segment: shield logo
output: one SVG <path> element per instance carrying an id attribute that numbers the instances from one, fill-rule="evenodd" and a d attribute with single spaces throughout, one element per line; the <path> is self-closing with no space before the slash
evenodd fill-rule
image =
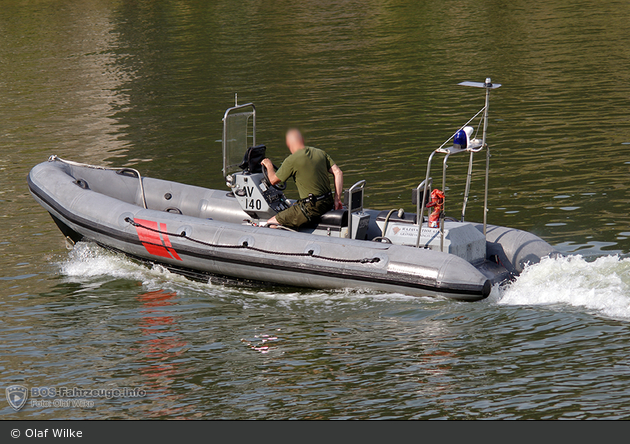
<path id="1" fill-rule="evenodd" d="M 25 404 L 27 400 L 28 396 L 28 390 L 26 387 L 18 385 L 13 385 L 6 388 L 6 397 L 9 404 L 14 410 L 19 411 Z"/>

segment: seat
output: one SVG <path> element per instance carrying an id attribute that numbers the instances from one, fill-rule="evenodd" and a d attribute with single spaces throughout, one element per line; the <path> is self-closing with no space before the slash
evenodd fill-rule
<path id="1" fill-rule="evenodd" d="M 340 228 L 348 226 L 348 210 L 331 210 L 321 216 L 317 222 L 317 228 L 321 229 L 332 228 Z"/>
<path id="2" fill-rule="evenodd" d="M 262 173 L 262 167 L 261 162 L 266 156 L 266 145 L 256 145 L 258 146 L 249 147 L 245 153 L 242 163 L 238 166 L 246 173 L 254 174 L 258 173 Z"/>
<path id="3" fill-rule="evenodd" d="M 387 211 L 382 211 L 377 215 L 376 222 L 383 222 L 386 220 L 391 223 L 417 224 L 417 215 L 414 213 L 406 213 L 400 218 L 396 212 L 390 213 Z"/>

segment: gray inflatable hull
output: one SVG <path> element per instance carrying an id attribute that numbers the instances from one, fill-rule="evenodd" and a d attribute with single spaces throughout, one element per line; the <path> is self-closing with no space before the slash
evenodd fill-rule
<path id="1" fill-rule="evenodd" d="M 28 185 L 33 196 L 51 215 L 63 233 L 76 241 L 85 239 L 145 261 L 161 264 L 174 271 L 200 279 L 218 276 L 292 286 L 322 289 L 360 288 L 422 296 L 440 296 L 463 300 L 478 300 L 487 297 L 493 284 L 502 282 L 519 273 L 527 262 L 536 262 L 543 256 L 554 254 L 554 249 L 533 234 L 502 227 L 488 227 L 488 255 L 499 259 L 474 265 L 454 255 L 435 251 L 369 241 L 345 239 L 257 227 L 243 224 L 249 218 L 226 192 L 149 178 L 143 178 L 147 209 L 143 208 L 138 178 L 128 173 L 70 165 L 59 161 L 48 161 L 34 167 L 28 177 Z"/>

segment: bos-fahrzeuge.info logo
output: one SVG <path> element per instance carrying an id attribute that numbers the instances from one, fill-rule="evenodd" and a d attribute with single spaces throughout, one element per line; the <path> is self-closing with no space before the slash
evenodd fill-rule
<path id="1" fill-rule="evenodd" d="M 13 385 L 6 388 L 6 397 L 9 404 L 14 410 L 18 411 L 26 404 L 28 397 L 28 390 L 26 387 L 18 385 Z"/>
<path id="2" fill-rule="evenodd" d="M 126 387 L 101 389 L 68 388 L 64 387 L 30 387 L 31 407 L 69 407 L 94 408 L 94 401 L 88 398 L 101 398 L 105 399 L 124 398 L 139 398 L 147 396 L 146 390 Z M 6 388 L 6 398 L 9 404 L 14 410 L 18 411 L 24 407 L 29 397 L 29 388 L 19 385 L 12 385 Z"/>

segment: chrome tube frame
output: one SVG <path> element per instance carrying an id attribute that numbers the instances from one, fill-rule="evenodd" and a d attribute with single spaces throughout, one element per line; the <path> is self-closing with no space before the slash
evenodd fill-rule
<path id="1" fill-rule="evenodd" d="M 466 209 L 469 196 L 470 189 L 472 177 L 473 162 L 474 152 L 471 150 L 470 154 L 468 170 L 464 198 L 461 216 L 461 222 L 464 222 Z"/>
<path id="2" fill-rule="evenodd" d="M 484 119 L 482 141 L 482 147 L 485 147 L 486 151 L 486 165 L 485 180 L 484 203 L 483 226 L 483 233 L 486 237 L 487 229 L 488 198 L 489 174 L 490 152 L 489 148 L 486 144 L 486 140 L 488 121 L 489 97 L 490 92 L 490 88 L 486 88 L 485 106 Z M 487 79 L 488 83 L 490 79 Z"/>
<path id="3" fill-rule="evenodd" d="M 424 196 L 427 192 L 431 165 L 434 155 L 439 152 L 445 154 L 443 165 L 442 190 L 446 196 L 446 176 L 447 162 L 450 155 L 465 152 L 469 152 L 469 158 L 468 169 L 461 215 L 461 221 L 464 222 L 466 209 L 469 198 L 472 179 L 472 175 L 474 154 L 486 148 L 486 164 L 484 198 L 483 233 L 486 237 L 487 229 L 488 197 L 489 183 L 489 174 L 490 150 L 486 143 L 487 137 L 489 102 L 490 90 L 498 88 L 502 86 L 501 84 L 492 84 L 491 79 L 488 77 L 484 83 L 474 82 L 463 82 L 459 85 L 466 86 L 480 87 L 485 89 L 485 105 L 457 131 L 429 156 L 425 181 L 418 186 L 418 189 L 424 183 Z M 458 131 L 462 130 L 482 113 L 483 132 L 481 145 L 468 146 L 466 149 L 445 148 L 448 143 L 454 138 Z M 417 209 L 418 218 L 417 223 L 419 227 L 416 243 L 416 247 L 419 248 L 424 214 L 424 205 L 420 202 L 418 190 L 418 200 Z M 441 243 L 442 252 L 444 248 L 444 221 L 442 216 L 440 219 Z M 445 209 L 446 197 L 444 199 L 443 211 Z M 478 126 L 477 135 L 479 130 Z"/>
<path id="4" fill-rule="evenodd" d="M 353 199 L 352 198 L 353 194 L 358 192 L 359 190 L 363 191 L 366 183 L 366 180 L 361 180 L 352 185 L 348 190 L 348 198 L 349 202 L 347 202 L 348 208 L 348 238 L 352 238 L 352 213 L 362 211 L 363 209 L 363 197 L 362 195 L 361 203 L 360 207 L 356 208 L 356 209 L 352 207 L 352 203 Z"/>
<path id="5" fill-rule="evenodd" d="M 428 184 L 425 188 L 425 183 L 427 183 L 427 180 L 421 182 L 416 188 L 416 216 L 420 215 L 425 199 L 426 194 L 432 185 L 432 178 L 428 177 Z M 423 190 L 422 199 L 420 196 L 420 191 Z M 419 218 L 416 222 L 418 223 Z"/>
<path id="6" fill-rule="evenodd" d="M 139 181 L 139 188 L 141 195 L 141 201 L 144 209 L 147 209 L 147 206 L 145 194 L 142 177 L 140 173 L 137 169 L 126 167 L 119 168 L 113 167 L 100 166 L 83 163 L 62 159 L 55 155 L 51 155 L 48 160 L 48 162 L 53 162 L 57 161 L 63 163 L 74 166 L 84 167 L 92 169 L 106 170 L 113 171 L 131 171 L 135 173 Z"/>
<path id="7" fill-rule="evenodd" d="M 421 204 L 424 203 L 419 201 L 417 203 L 418 208 L 417 215 L 418 233 L 416 243 L 416 248 L 420 247 L 421 234 L 423 222 L 424 212 L 425 205 Z M 424 201 L 424 198 L 427 194 L 430 178 L 430 173 L 431 163 L 434 156 L 438 150 L 434 150 L 428 158 L 426 177 L 422 183 L 424 183 L 423 197 L 422 201 Z"/>
<path id="8" fill-rule="evenodd" d="M 441 236 L 440 247 L 440 251 L 444 252 L 444 219 L 443 215 L 445 214 L 446 192 L 446 171 L 448 167 L 447 164 L 448 159 L 451 153 L 449 151 L 445 156 L 443 162 L 443 170 L 442 191 L 444 195 L 442 210 L 440 217 L 440 226 Z"/>
<path id="9" fill-rule="evenodd" d="M 235 96 L 235 106 L 228 108 L 225 112 L 222 120 L 223 124 L 222 150 L 223 170 L 223 176 L 226 177 L 226 173 L 227 167 L 226 163 L 227 161 L 226 155 L 227 141 L 227 118 L 230 112 L 248 107 L 252 107 L 252 121 L 253 137 L 252 146 L 256 146 L 256 108 L 254 104 L 250 102 L 242 105 L 238 105 L 236 95 Z"/>

